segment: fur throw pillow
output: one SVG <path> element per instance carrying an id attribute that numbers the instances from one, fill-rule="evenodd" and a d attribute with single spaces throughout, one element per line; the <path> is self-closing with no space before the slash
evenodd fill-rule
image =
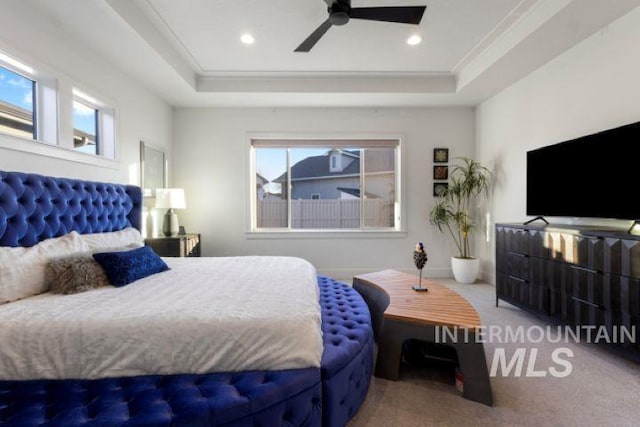
<path id="1" fill-rule="evenodd" d="M 49 263 L 46 269 L 46 274 L 45 278 L 51 292 L 61 294 L 73 294 L 83 292 L 105 286 L 111 286 L 103 268 L 93 258 L 90 253 L 52 259 Z"/>

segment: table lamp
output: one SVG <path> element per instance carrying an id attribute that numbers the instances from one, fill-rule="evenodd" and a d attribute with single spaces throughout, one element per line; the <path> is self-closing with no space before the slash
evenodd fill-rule
<path id="1" fill-rule="evenodd" d="M 175 209 L 186 209 L 186 203 L 183 189 L 169 188 L 156 189 L 156 200 L 155 207 L 161 209 L 168 209 L 164 217 L 163 226 L 162 230 L 165 236 L 175 236 L 178 234 L 179 226 L 178 217 L 174 210 Z"/>

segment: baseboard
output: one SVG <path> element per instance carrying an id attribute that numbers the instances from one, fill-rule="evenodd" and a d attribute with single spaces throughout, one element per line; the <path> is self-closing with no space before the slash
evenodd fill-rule
<path id="1" fill-rule="evenodd" d="M 487 283 L 495 286 L 496 281 L 496 277 L 494 272 L 492 271 L 489 272 L 485 271 L 481 271 L 480 274 L 480 279 L 485 282 Z"/>

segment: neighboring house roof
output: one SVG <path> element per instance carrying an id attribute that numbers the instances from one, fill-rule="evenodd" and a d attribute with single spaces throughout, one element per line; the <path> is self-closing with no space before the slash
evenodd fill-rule
<path id="1" fill-rule="evenodd" d="M 257 183 L 263 185 L 269 182 L 268 179 L 267 179 L 258 173 L 256 173 L 257 181 Z"/>
<path id="2" fill-rule="evenodd" d="M 291 169 L 292 176 L 291 181 L 304 180 L 316 178 L 336 177 L 352 175 L 358 175 L 360 172 L 360 161 L 355 160 L 341 171 L 334 172 L 330 172 L 329 155 L 325 155 L 313 156 L 303 159 L 292 166 Z M 367 155 L 367 172 L 391 172 L 394 170 L 393 157 L 388 154 L 389 152 L 379 151 L 381 152 L 371 151 Z M 287 176 L 286 172 L 272 181 L 280 183 L 286 182 Z M 359 153 L 355 151 L 342 151 L 346 154 L 359 159 Z"/>
<path id="3" fill-rule="evenodd" d="M 27 110 L 12 104 L 7 103 L 3 101 L 0 101 L 0 128 L 13 134 L 15 131 L 20 132 L 33 133 L 33 113 Z"/>
<path id="4" fill-rule="evenodd" d="M 334 151 L 338 151 L 344 155 L 356 158 L 360 158 L 360 154 L 359 150 L 348 150 L 338 149 Z M 332 151 L 333 151 L 335 150 L 331 150 L 329 153 Z"/>
<path id="5" fill-rule="evenodd" d="M 346 193 L 355 197 L 360 198 L 360 190 L 361 189 L 357 188 L 337 187 L 337 190 Z M 366 198 L 381 198 L 378 195 L 368 192 L 365 191 L 365 194 Z"/>
<path id="6" fill-rule="evenodd" d="M 16 105 L 5 102 L 0 100 L 0 114 L 3 116 L 8 116 L 21 121 L 31 124 L 32 120 L 32 112 L 28 110 L 22 108 Z"/>
<path id="7" fill-rule="evenodd" d="M 74 136 L 73 134 L 74 142 L 74 147 L 79 147 L 87 145 L 95 145 L 96 143 L 94 135 L 88 133 L 78 129 L 74 129 Z"/>

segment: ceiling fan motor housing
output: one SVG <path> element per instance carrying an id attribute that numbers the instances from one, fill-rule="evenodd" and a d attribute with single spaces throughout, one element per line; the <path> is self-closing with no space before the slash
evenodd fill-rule
<path id="1" fill-rule="evenodd" d="M 348 23 L 350 18 L 349 13 L 351 8 L 350 1 L 337 0 L 328 7 L 329 19 L 332 25 L 340 26 Z"/>

